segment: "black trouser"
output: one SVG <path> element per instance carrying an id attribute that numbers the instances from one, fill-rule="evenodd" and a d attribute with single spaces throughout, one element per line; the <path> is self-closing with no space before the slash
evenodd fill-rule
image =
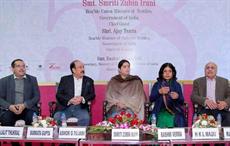
<path id="1" fill-rule="evenodd" d="M 14 113 L 8 110 L 1 114 L 0 121 L 2 126 L 14 126 L 16 121 L 21 119 L 25 121 L 26 125 L 31 125 L 32 121 L 32 119 L 34 111 L 30 109 L 24 109 L 24 110 L 21 114 L 17 115 Z"/>
<path id="2" fill-rule="evenodd" d="M 19 115 L 17 115 L 12 112 L 8 110 L 7 111 L 3 111 L 3 114 L 2 112 L 0 119 L 2 127 L 3 126 L 14 126 L 16 121 L 21 119 L 25 121 L 26 125 L 31 125 L 32 121 L 32 119 L 34 111 L 29 109 L 24 109 L 24 111 Z M 20 144 L 16 142 L 14 142 L 13 141 L 12 146 L 20 146 Z M 26 146 L 30 146 L 33 144 L 29 143 L 26 143 Z"/>

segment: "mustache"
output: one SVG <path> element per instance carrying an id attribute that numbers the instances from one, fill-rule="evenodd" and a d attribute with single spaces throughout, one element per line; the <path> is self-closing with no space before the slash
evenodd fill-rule
<path id="1" fill-rule="evenodd" d="M 83 70 L 80 72 L 83 74 L 86 72 Z"/>

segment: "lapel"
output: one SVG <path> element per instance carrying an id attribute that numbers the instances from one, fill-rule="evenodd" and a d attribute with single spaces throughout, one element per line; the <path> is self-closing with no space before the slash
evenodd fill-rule
<path id="1" fill-rule="evenodd" d="M 26 75 L 26 78 L 24 80 L 24 92 L 23 90 L 24 94 L 24 100 L 28 99 L 27 98 L 27 96 L 28 92 L 26 91 L 30 91 L 29 88 L 30 84 L 29 83 L 28 75 Z"/>
<path id="2" fill-rule="evenodd" d="M 203 77 L 202 79 L 201 86 L 200 86 L 202 90 L 203 95 L 201 95 L 206 97 L 207 95 L 207 82 L 206 77 Z"/>
<path id="3" fill-rule="evenodd" d="M 8 85 L 9 90 L 10 94 L 9 92 L 10 96 L 10 99 L 9 100 L 13 103 L 15 103 L 15 86 L 14 75 L 11 75 L 9 79 L 9 87 Z"/>
<path id="4" fill-rule="evenodd" d="M 86 80 L 85 76 L 83 76 L 82 85 L 81 97 L 82 96 L 84 96 L 85 90 Z"/>
<path id="5" fill-rule="evenodd" d="M 70 89 L 72 97 L 74 97 L 74 85 L 75 87 L 74 82 L 74 77 L 75 76 L 71 75 L 69 85 L 68 86 Z"/>
<path id="6" fill-rule="evenodd" d="M 215 91 L 215 95 L 216 101 L 219 97 L 220 98 L 219 92 L 218 88 L 221 87 L 219 78 L 216 76 L 216 80 Z"/>

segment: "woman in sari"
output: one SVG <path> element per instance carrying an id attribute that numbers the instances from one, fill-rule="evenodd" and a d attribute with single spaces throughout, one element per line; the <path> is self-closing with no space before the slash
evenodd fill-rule
<path id="1" fill-rule="evenodd" d="M 176 71 L 175 67 L 170 63 L 166 63 L 161 66 L 161 67 L 159 71 L 159 78 L 158 76 L 157 81 L 153 86 L 151 91 L 150 100 L 151 102 L 155 102 L 154 106 L 153 113 L 156 117 L 157 121 L 156 126 L 161 128 L 176 127 L 184 127 L 185 125 L 185 121 L 184 112 L 182 107 L 184 102 L 184 98 L 183 96 L 181 87 L 179 83 L 177 82 Z"/>
<path id="2" fill-rule="evenodd" d="M 142 80 L 137 76 L 130 75 L 130 64 L 128 60 L 121 60 L 118 65 L 118 68 L 119 74 L 113 77 L 112 77 L 107 86 L 106 95 L 106 100 L 108 104 L 107 103 L 106 109 L 107 115 L 106 113 L 107 118 L 112 117 L 118 114 L 122 111 L 128 112 L 132 114 L 136 113 L 140 119 L 144 119 L 144 105 L 146 98 L 145 91 L 144 93 Z"/>

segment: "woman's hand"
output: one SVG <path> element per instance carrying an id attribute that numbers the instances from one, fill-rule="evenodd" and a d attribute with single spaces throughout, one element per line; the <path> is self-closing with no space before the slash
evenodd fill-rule
<path id="1" fill-rule="evenodd" d="M 179 95 L 177 92 L 170 92 L 170 97 L 171 95 L 172 99 L 178 99 Z"/>
<path id="2" fill-rule="evenodd" d="M 170 88 L 168 87 L 162 87 L 159 89 L 159 93 L 162 94 L 168 94 L 170 90 Z"/>
<path id="3" fill-rule="evenodd" d="M 123 103 L 121 103 L 123 102 L 117 99 L 113 99 L 113 104 L 115 105 L 120 109 L 126 108 L 126 105 Z"/>
<path id="4" fill-rule="evenodd" d="M 117 106 L 121 109 L 125 109 L 126 108 L 125 104 L 124 104 L 120 102 L 116 104 L 118 105 Z"/>

